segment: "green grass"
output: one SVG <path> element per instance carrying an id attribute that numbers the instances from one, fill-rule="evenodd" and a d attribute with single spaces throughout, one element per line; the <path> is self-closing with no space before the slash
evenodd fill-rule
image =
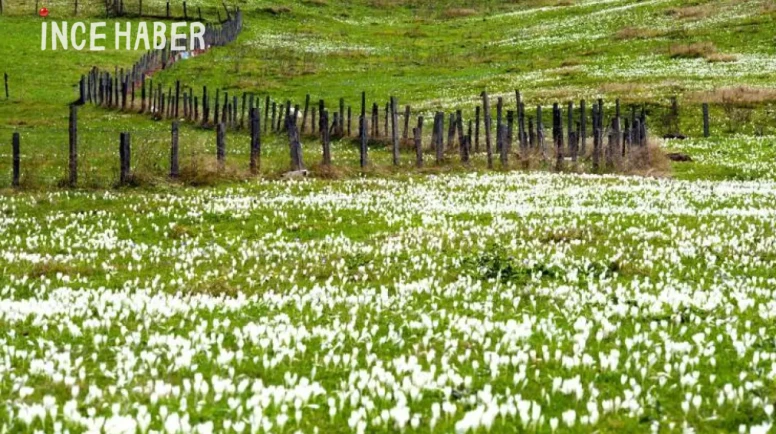
<path id="1" fill-rule="evenodd" d="M 531 161 L 531 172 L 488 170 L 482 151 L 465 167 L 453 151 L 439 168 L 428 150 L 424 169 L 414 169 L 414 152 L 404 146 L 399 167 L 391 167 L 390 147 L 382 139 L 370 142 L 370 168 L 359 170 L 357 143 L 347 139 L 333 142 L 333 169 L 321 169 L 319 138 L 304 135 L 304 159 L 315 178 L 281 182 L 289 163 L 287 140 L 282 134 L 264 134 L 261 177 L 248 176 L 248 134 L 242 129 L 227 132 L 227 167 L 215 170 L 215 131 L 186 124 L 181 129 L 182 180 L 167 180 L 170 121 L 91 106 L 80 108 L 80 189 L 62 189 L 67 165 L 67 105 L 76 98 L 75 82 L 90 68 L 129 67 L 138 52 L 39 52 L 40 21 L 14 0 L 0 19 L 0 60 L 10 76 L 11 98 L 0 105 L 0 432 L 85 432 L 101 425 L 105 431 L 171 431 L 176 415 L 184 419 L 183 433 L 210 422 L 215 432 L 273 426 L 271 432 L 455 432 L 504 432 L 562 432 L 735 431 L 773 424 L 775 270 L 773 163 L 776 153 L 773 106 L 767 91 L 711 106 L 711 137 L 702 139 L 700 93 L 728 86 L 774 87 L 773 7 L 760 0 L 695 1 L 494 1 L 436 2 L 382 0 L 277 2 L 240 1 L 246 28 L 236 42 L 178 64 L 153 78 L 168 85 L 179 79 L 199 90 L 203 85 L 301 103 L 306 93 L 332 107 L 341 97 L 356 110 L 362 91 L 382 106 L 391 94 L 426 117 L 426 145 L 432 111 L 462 109 L 468 120 L 483 88 L 514 106 L 514 89 L 521 89 L 529 106 L 603 97 L 610 115 L 615 97 L 625 106 L 646 103 L 652 137 L 679 131 L 690 139 L 663 141 L 664 150 L 688 153 L 694 162 L 667 165 L 653 153 L 652 166 L 628 168 L 628 176 L 588 176 L 589 158 L 554 174 L 552 161 Z M 114 188 L 118 173 L 118 133 L 132 132 L 134 187 Z M 670 46 L 708 43 L 735 62 L 670 56 Z M 22 137 L 22 189 L 10 189 L 10 134 L 17 130 Z M 190 0 L 212 20 L 219 2 Z M 680 97 L 679 119 L 667 115 L 669 96 Z M 53 19 L 74 19 L 58 5 L 50 5 Z M 103 20 L 99 6 L 81 11 L 90 20 Z M 496 408 L 504 413 L 490 421 L 480 414 Z M 145 6 L 159 11 L 164 2 L 147 0 Z M 574 410 L 573 427 L 561 421 Z M 511 169 L 521 168 L 513 154 Z"/>
<path id="2" fill-rule="evenodd" d="M 602 3 L 575 2 L 570 5 L 551 2 L 477 2 L 461 5 L 413 2 L 296 2 L 288 4 L 289 11 L 277 13 L 278 3 L 260 2 L 239 4 L 245 14 L 245 30 L 235 43 L 181 63 L 153 77 L 155 82 L 170 85 L 178 79 L 200 92 L 203 85 L 237 94 L 248 92 L 302 105 L 306 93 L 334 108 L 341 97 L 357 114 L 362 90 L 382 108 L 389 95 L 397 95 L 401 106 L 408 104 L 430 121 L 432 111 L 462 109 L 469 120 L 481 90 L 488 89 L 492 96 L 504 95 L 507 108 L 514 104 L 514 89 L 522 90 L 530 115 L 533 105 L 603 97 L 610 103 L 619 97 L 626 108 L 631 104 L 649 103 L 650 127 L 656 136 L 672 129 L 666 117 L 669 96 L 680 96 L 679 131 L 696 137 L 700 135 L 700 111 L 695 93 L 726 86 L 772 87 L 773 38 L 767 30 L 773 19 L 773 9 L 758 0 L 697 3 L 704 13 L 677 15 L 685 3 L 671 0 L 637 3 L 622 1 Z M 40 19 L 30 17 L 21 6 L 12 4 L 0 21 L 6 38 L 0 49 L 4 69 L 10 76 L 11 100 L 0 100 L 0 133 L 9 140 L 12 131 L 22 132 L 23 170 L 28 186 L 54 186 L 65 177 L 67 105 L 76 98 L 76 82 L 92 65 L 108 70 L 129 66 L 140 54 L 133 52 L 39 52 Z M 144 179 L 162 179 L 167 163 L 169 122 L 153 121 L 142 115 L 87 108 L 80 115 L 84 187 L 109 187 L 116 179 L 118 136 L 120 131 L 132 131 Z M 748 118 L 722 104 L 712 106 L 713 135 L 768 133 L 774 126 L 769 107 L 757 103 Z M 708 63 L 705 59 L 671 59 L 668 52 L 671 45 L 710 42 L 719 52 L 737 55 L 737 62 Z M 181 146 L 192 161 L 212 155 L 214 132 L 184 125 Z M 285 169 L 285 138 L 265 138 L 270 176 Z M 648 38 L 623 39 L 621 29 L 641 27 L 648 22 L 653 30 Z M 215 19 L 218 3 L 202 1 L 189 7 L 202 6 L 206 19 Z M 52 7 L 52 19 L 73 19 L 68 8 Z M 247 135 L 234 136 L 234 149 L 246 148 Z M 101 11 L 91 8 L 80 13 L 100 20 Z M 163 8 L 163 2 L 145 2 L 146 10 Z M 109 42 L 114 20 L 108 20 Z M 353 170 L 355 159 L 345 166 Z M 11 165 L 7 158 L 0 166 Z"/>

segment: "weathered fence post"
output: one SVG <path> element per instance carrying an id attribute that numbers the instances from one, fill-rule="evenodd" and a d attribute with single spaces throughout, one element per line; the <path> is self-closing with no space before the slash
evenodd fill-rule
<path id="1" fill-rule="evenodd" d="M 347 106 L 347 137 L 351 137 L 352 117 L 351 106 Z"/>
<path id="2" fill-rule="evenodd" d="M 339 103 L 339 121 L 337 124 L 337 137 L 342 138 L 344 135 L 344 126 L 345 106 L 345 102 L 344 98 L 340 98 Z"/>
<path id="3" fill-rule="evenodd" d="M 177 120 L 173 120 L 171 128 L 171 142 L 170 165 L 170 176 L 173 180 L 179 177 L 179 124 Z"/>
<path id="4" fill-rule="evenodd" d="M 367 138 L 367 126 L 366 121 L 365 110 L 362 109 L 362 114 L 359 119 L 359 125 L 360 147 L 359 149 L 360 153 L 360 166 L 362 169 L 366 167 L 368 163 L 367 158 L 368 147 L 367 146 L 368 139 Z"/>
<path id="5" fill-rule="evenodd" d="M 216 139 L 217 141 L 216 146 L 217 162 L 219 170 L 223 170 L 225 166 L 226 149 L 225 138 L 226 125 L 222 122 L 217 123 L 217 135 Z"/>
<path id="6" fill-rule="evenodd" d="M 567 137 L 569 154 L 576 155 L 573 149 L 574 143 L 572 135 L 574 134 L 573 107 L 574 108 L 572 101 L 568 101 L 567 106 Z"/>
<path id="7" fill-rule="evenodd" d="M 330 131 L 329 126 L 328 111 L 324 110 L 321 115 L 321 129 L 322 151 L 322 166 L 331 166 L 330 140 Z M 332 125 L 332 128 L 336 130 L 337 125 Z"/>
<path id="8" fill-rule="evenodd" d="M 123 131 L 120 135 L 120 144 L 119 148 L 120 160 L 120 176 L 119 183 L 121 186 L 126 185 L 130 178 L 131 160 L 131 153 L 130 134 Z"/>
<path id="9" fill-rule="evenodd" d="M 397 102 L 395 97 L 391 96 L 390 98 L 391 126 L 392 151 L 393 163 L 394 167 L 399 165 L 399 146 L 398 127 L 398 123 Z"/>
<path id="10" fill-rule="evenodd" d="M 493 158 L 491 138 L 491 121 L 489 100 L 487 92 L 483 91 L 482 93 L 484 116 L 485 135 L 487 158 L 487 165 L 488 169 L 493 169 Z"/>
<path id="11" fill-rule="evenodd" d="M 260 112 L 259 108 L 251 108 L 250 115 L 250 127 L 251 143 L 250 166 L 251 173 L 255 175 L 259 173 L 261 161 L 261 137 Z"/>
<path id="12" fill-rule="evenodd" d="M 553 135 L 556 153 L 556 170 L 558 171 L 562 170 L 563 166 L 563 129 L 562 112 L 557 102 L 553 106 Z"/>
<path id="13" fill-rule="evenodd" d="M 9 99 L 9 77 L 7 73 L 4 73 L 4 80 L 5 96 L 6 100 Z"/>
<path id="14" fill-rule="evenodd" d="M 599 118 L 601 115 L 599 112 L 599 107 L 597 104 L 593 104 L 592 110 L 593 128 L 593 146 L 592 167 L 593 171 L 598 171 L 600 164 L 601 142 L 601 130 L 599 122 Z"/>
<path id="15" fill-rule="evenodd" d="M 276 127 L 277 127 L 276 121 L 277 111 L 277 104 L 274 100 L 272 103 L 271 122 L 271 129 L 274 133 L 275 132 L 277 131 Z"/>
<path id="16" fill-rule="evenodd" d="M 435 133 L 434 134 L 435 163 L 440 166 L 443 162 L 444 154 L 444 142 L 443 138 L 444 128 L 445 116 L 444 112 L 437 112 L 436 114 L 434 128 Z"/>
<path id="17" fill-rule="evenodd" d="M 306 94 L 302 121 L 301 128 L 301 132 L 302 134 L 306 133 L 306 127 L 309 109 L 310 99 L 310 94 Z"/>
<path id="18" fill-rule="evenodd" d="M 77 184 L 77 106 L 73 104 L 70 106 L 69 127 L 69 187 L 74 188 Z"/>
<path id="19" fill-rule="evenodd" d="M 703 133 L 705 138 L 708 138 L 710 135 L 709 126 L 710 128 L 709 121 L 709 107 L 708 103 L 703 103 L 702 107 L 703 113 Z"/>
<path id="20" fill-rule="evenodd" d="M 289 114 L 286 118 L 285 126 L 288 134 L 291 160 L 291 171 L 297 171 L 304 170 L 302 151 L 301 144 L 299 140 L 298 128 L 294 119 Z"/>
<path id="21" fill-rule="evenodd" d="M 583 98 L 580 102 L 580 134 L 578 139 L 580 142 L 580 150 L 579 152 L 584 159 L 586 152 L 586 137 L 587 131 L 586 108 L 586 102 Z"/>
<path id="22" fill-rule="evenodd" d="M 12 136 L 12 186 L 17 188 L 20 184 L 19 180 L 20 178 L 20 135 L 18 132 L 14 132 Z"/>
<path id="23" fill-rule="evenodd" d="M 406 107 L 405 105 L 404 122 L 404 126 L 403 130 L 402 139 L 406 141 L 408 138 L 409 127 L 410 115 L 410 107 L 408 104 Z"/>
<path id="24" fill-rule="evenodd" d="M 240 116 L 239 129 L 243 129 L 245 125 L 245 115 L 247 99 L 247 94 L 244 92 L 242 96 L 242 102 L 240 112 Z"/>
<path id="25" fill-rule="evenodd" d="M 475 122 L 474 145 L 474 152 L 479 154 L 480 149 L 479 145 L 480 127 L 480 114 L 481 108 L 478 104 L 475 109 Z"/>
<path id="26" fill-rule="evenodd" d="M 423 116 L 419 116 L 418 119 L 417 127 L 413 129 L 414 141 L 415 148 L 416 154 L 416 166 L 419 168 L 423 167 L 423 160 L 422 137 L 422 131 L 424 120 Z"/>

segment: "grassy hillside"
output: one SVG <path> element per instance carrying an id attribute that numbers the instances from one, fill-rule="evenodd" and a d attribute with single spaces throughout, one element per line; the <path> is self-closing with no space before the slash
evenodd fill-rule
<path id="1" fill-rule="evenodd" d="M 670 95 L 680 97 L 680 131 L 695 136 L 700 135 L 700 101 L 712 101 L 712 135 L 770 133 L 773 123 L 771 104 L 776 98 L 771 88 L 776 77 L 776 52 L 772 31 L 776 9 L 769 0 L 693 1 L 649 0 L 472 2 L 368 1 L 334 2 L 313 0 L 300 2 L 239 1 L 229 3 L 243 8 L 246 23 L 244 32 L 235 43 L 178 64 L 153 78 L 166 86 L 178 79 L 198 90 L 205 84 L 234 93 L 248 91 L 302 104 L 305 94 L 333 103 L 340 98 L 357 107 L 361 90 L 367 92 L 369 100 L 384 104 L 390 94 L 398 96 L 400 104 L 412 104 L 414 114 L 461 108 L 469 118 L 483 88 L 513 101 L 515 88 L 522 91 L 528 105 L 586 98 L 622 99 L 624 104 L 648 102 L 667 106 Z M 7 138 L 15 129 L 22 132 L 25 184 L 30 186 L 55 184 L 64 177 L 66 142 L 67 104 L 75 99 L 77 79 L 93 65 L 109 70 L 130 65 L 141 53 L 121 51 L 101 52 L 40 52 L 40 19 L 31 16 L 29 3 L 6 1 L 6 13 L 0 20 L 4 41 L 0 46 L 1 69 L 10 75 L 10 100 L 0 99 L 0 134 Z M 84 185 L 107 186 L 115 179 L 118 132 L 134 132 L 138 170 L 151 178 L 162 178 L 166 166 L 169 122 L 155 122 L 136 114 L 85 108 L 81 114 L 81 141 L 85 168 Z M 181 133 L 186 166 L 212 154 L 214 132 L 186 126 Z M 284 138 L 266 138 L 267 171 L 280 172 L 287 166 Z M 225 15 L 216 0 L 188 1 L 190 11 L 201 8 L 209 21 Z M 68 2 L 41 2 L 51 8 L 51 19 L 74 19 Z M 101 20 L 102 9 L 82 0 L 81 15 Z M 664 131 L 660 107 L 654 107 L 651 125 L 657 135 Z M 231 149 L 247 153 L 246 136 L 235 135 Z M 145 11 L 163 11 L 165 2 L 145 0 Z M 8 176 L 9 157 L 0 159 L 0 176 Z M 728 99 L 720 88 L 741 88 Z M 173 2 L 173 15 L 181 15 L 180 2 Z M 318 154 L 308 146 L 311 160 Z M 125 2 L 131 13 L 134 2 Z"/>

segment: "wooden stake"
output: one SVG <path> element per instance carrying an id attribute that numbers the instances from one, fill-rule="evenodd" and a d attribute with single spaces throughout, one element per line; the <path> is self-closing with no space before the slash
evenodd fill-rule
<path id="1" fill-rule="evenodd" d="M 78 164 L 77 157 L 77 106 L 74 104 L 70 106 L 69 127 L 69 186 L 72 188 L 76 187 L 77 183 L 77 168 Z"/>

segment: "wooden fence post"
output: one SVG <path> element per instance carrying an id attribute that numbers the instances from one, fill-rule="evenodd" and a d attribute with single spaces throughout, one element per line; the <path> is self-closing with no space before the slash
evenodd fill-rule
<path id="1" fill-rule="evenodd" d="M 572 156 L 576 155 L 573 149 L 574 143 L 574 136 L 573 138 L 574 130 L 573 111 L 574 107 L 572 101 L 568 101 L 567 106 L 567 143 L 569 152 Z"/>
<path id="2" fill-rule="evenodd" d="M 562 112 L 558 103 L 555 103 L 553 107 L 553 133 L 556 152 L 556 170 L 559 171 L 563 169 L 563 127 Z"/>
<path id="3" fill-rule="evenodd" d="M 708 138 L 710 136 L 709 113 L 709 107 L 708 103 L 703 103 L 702 107 L 703 113 L 703 133 L 705 138 Z"/>
<path id="4" fill-rule="evenodd" d="M 444 144 L 443 140 L 444 126 L 444 120 L 445 116 L 444 112 L 437 112 L 436 114 L 434 127 L 435 133 L 435 141 L 434 146 L 435 150 L 436 164 L 441 165 L 443 161 Z"/>
<path id="5" fill-rule="evenodd" d="M 306 94 L 302 120 L 301 129 L 301 133 L 304 134 L 306 133 L 306 128 L 309 109 L 310 99 L 310 94 Z"/>
<path id="6" fill-rule="evenodd" d="M 241 106 L 240 112 L 240 116 L 239 129 L 243 129 L 245 125 L 245 117 L 247 98 L 247 94 L 243 91 Z"/>
<path id="7" fill-rule="evenodd" d="M 291 171 L 297 171 L 304 170 L 302 151 L 301 144 L 299 140 L 298 128 L 294 119 L 289 114 L 286 118 L 285 126 L 288 134 L 291 160 Z"/>
<path id="8" fill-rule="evenodd" d="M 481 108 L 478 104 L 475 109 L 475 121 L 474 144 L 474 152 L 478 154 L 480 150 L 479 147 L 480 125 L 480 114 Z"/>
<path id="9" fill-rule="evenodd" d="M 587 130 L 586 107 L 586 102 L 583 98 L 580 102 L 580 133 L 578 139 L 580 142 L 580 150 L 579 152 L 584 159 L 586 152 L 586 138 Z"/>
<path id="10" fill-rule="evenodd" d="M 456 123 L 455 113 L 450 113 L 449 120 L 448 128 L 447 143 L 447 149 L 454 149 L 454 139 L 455 135 Z"/>
<path id="11" fill-rule="evenodd" d="M 394 167 L 399 165 L 399 147 L 398 124 L 397 101 L 395 97 L 391 96 L 390 99 L 391 125 L 392 152 L 393 162 Z"/>
<path id="12" fill-rule="evenodd" d="M 322 155 L 322 166 L 331 166 L 330 138 L 330 131 L 329 124 L 328 111 L 324 110 L 321 115 L 321 125 Z M 333 124 L 332 127 L 335 131 L 339 127 Z M 335 118 L 337 117 L 335 113 Z"/>
<path id="13" fill-rule="evenodd" d="M 491 138 L 491 121 L 489 100 L 487 92 L 483 90 L 482 94 L 484 115 L 485 137 L 487 157 L 487 165 L 488 169 L 493 169 L 493 158 Z"/>
<path id="14" fill-rule="evenodd" d="M 592 167 L 593 171 L 598 171 L 600 166 L 601 140 L 601 131 L 599 123 L 599 106 L 594 103 L 592 108 L 593 128 L 593 150 Z"/>
<path id="15" fill-rule="evenodd" d="M 171 178 L 175 179 L 179 177 L 179 124 L 177 120 L 172 121 L 171 134 L 170 174 Z"/>
<path id="16" fill-rule="evenodd" d="M 6 100 L 9 99 L 9 77 L 7 73 L 4 73 L 4 78 L 5 96 Z"/>
<path id="17" fill-rule="evenodd" d="M 367 136 L 367 129 L 365 112 L 362 108 L 362 114 L 359 119 L 359 125 L 360 147 L 360 166 L 362 169 L 366 167 L 368 163 L 367 157 L 368 149 L 367 145 L 368 141 Z"/>
<path id="18" fill-rule="evenodd" d="M 404 121 L 404 125 L 402 137 L 405 142 L 408 138 L 409 127 L 410 115 L 411 108 L 408 104 L 406 107 L 405 105 Z"/>
<path id="19" fill-rule="evenodd" d="M 126 185 L 129 180 L 131 165 L 131 153 L 130 134 L 123 131 L 120 135 L 119 153 L 120 157 L 120 172 L 119 185 Z"/>
<path id="20" fill-rule="evenodd" d="M 77 183 L 77 107 L 75 104 L 70 106 L 69 129 L 69 186 L 72 188 L 76 187 Z"/>
<path id="21" fill-rule="evenodd" d="M 344 126 L 345 106 L 345 102 L 344 98 L 340 98 L 339 103 L 339 121 L 336 128 L 337 133 L 337 137 L 344 137 Z"/>
<path id="22" fill-rule="evenodd" d="M 260 108 L 252 108 L 250 114 L 250 124 L 251 146 L 250 169 L 251 173 L 255 175 L 259 173 L 261 161 L 261 142 L 260 119 Z"/>
<path id="23" fill-rule="evenodd" d="M 502 124 L 498 126 L 497 137 L 498 143 L 500 143 L 500 150 L 499 148 L 500 156 L 500 161 L 502 169 L 508 169 L 508 147 L 506 142 L 507 140 L 508 127 Z"/>
<path id="24" fill-rule="evenodd" d="M 19 180 L 20 178 L 20 135 L 18 132 L 14 132 L 12 136 L 12 186 L 17 188 L 20 184 Z"/>
<path id="25" fill-rule="evenodd" d="M 413 129 L 414 141 L 415 148 L 416 154 L 416 166 L 419 168 L 423 167 L 423 160 L 422 137 L 422 131 L 424 120 L 423 116 L 418 116 L 418 122 L 417 127 Z"/>
<path id="26" fill-rule="evenodd" d="M 226 148 L 225 139 L 225 135 L 226 125 L 222 122 L 217 123 L 217 140 L 216 147 L 217 161 L 219 170 L 223 170 L 225 166 Z"/>

